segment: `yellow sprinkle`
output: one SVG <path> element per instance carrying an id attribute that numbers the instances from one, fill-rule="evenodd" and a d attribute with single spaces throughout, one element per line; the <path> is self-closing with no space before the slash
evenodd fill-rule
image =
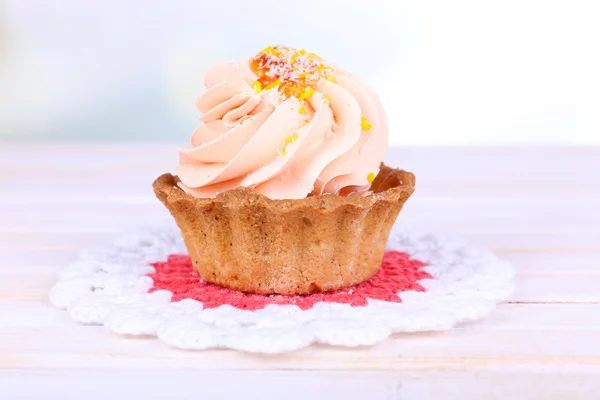
<path id="1" fill-rule="evenodd" d="M 260 81 L 256 80 L 258 81 L 253 82 L 252 87 L 255 91 L 255 93 L 259 93 L 262 89 L 262 85 Z"/>
<path id="2" fill-rule="evenodd" d="M 281 85 L 282 82 L 278 79 L 277 79 L 265 87 L 264 90 L 269 90 L 278 86 Z"/>
<path id="3" fill-rule="evenodd" d="M 312 87 L 308 87 L 305 92 L 304 92 L 299 96 L 299 100 L 304 100 L 312 96 L 315 92 L 313 88 Z"/>
<path id="4" fill-rule="evenodd" d="M 361 128 L 366 131 L 371 129 L 372 127 L 372 125 L 368 122 L 364 116 L 362 116 L 361 119 Z"/>
<path id="5" fill-rule="evenodd" d="M 373 182 L 375 178 L 375 174 L 373 172 L 369 173 L 369 174 L 367 178 L 368 182 L 371 183 Z"/>
<path id="6" fill-rule="evenodd" d="M 310 72 L 305 72 L 298 74 L 299 79 L 300 78 L 303 78 L 307 76 L 307 74 L 308 76 Z"/>
<path id="7" fill-rule="evenodd" d="M 260 51 L 260 54 L 269 54 L 273 52 L 273 47 L 271 46 L 269 46 Z"/>
<path id="8" fill-rule="evenodd" d="M 335 82 L 335 79 L 333 75 L 328 75 L 326 78 L 327 80 L 331 82 Z"/>
<path id="9" fill-rule="evenodd" d="M 287 147 L 284 147 L 282 150 L 282 157 L 285 157 L 287 154 Z"/>
<path id="10" fill-rule="evenodd" d="M 317 68 L 318 71 L 323 71 L 325 68 L 325 66 L 323 65 L 319 65 Z"/>
<path id="11" fill-rule="evenodd" d="M 324 96 L 324 100 L 327 102 L 331 102 L 331 98 L 328 96 Z"/>
<path id="12" fill-rule="evenodd" d="M 303 49 L 302 49 L 297 52 L 301 55 L 307 54 L 305 53 L 307 52 Z"/>
<path id="13" fill-rule="evenodd" d="M 286 143 L 291 143 L 298 139 L 298 134 L 294 134 L 293 136 L 286 138 Z"/>
<path id="14" fill-rule="evenodd" d="M 303 106 L 301 107 L 300 107 L 299 111 L 298 109 L 299 114 L 304 114 L 306 112 L 306 108 Z"/>

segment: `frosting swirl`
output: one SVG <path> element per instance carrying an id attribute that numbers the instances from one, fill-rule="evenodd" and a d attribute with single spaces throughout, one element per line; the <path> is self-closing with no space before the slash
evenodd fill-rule
<path id="1" fill-rule="evenodd" d="M 177 169 L 181 189 L 195 197 L 213 197 L 221 192 L 241 186 L 252 187 L 259 193 L 273 199 L 296 199 L 326 193 L 345 195 L 363 194 L 369 190 L 370 184 L 384 158 L 388 143 L 388 124 L 382 105 L 373 91 L 357 78 L 341 68 L 328 66 L 315 54 L 280 46 L 266 48 L 254 57 L 245 59 L 238 64 L 228 63 L 213 67 L 205 76 L 206 90 L 197 98 L 196 105 L 202 115 L 199 120 L 203 122 L 193 133 L 190 148 L 180 148 L 180 164 Z"/>

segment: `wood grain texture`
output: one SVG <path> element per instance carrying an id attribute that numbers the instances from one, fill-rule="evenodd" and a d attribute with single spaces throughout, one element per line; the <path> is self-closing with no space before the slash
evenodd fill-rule
<path id="1" fill-rule="evenodd" d="M 388 163 L 410 170 L 417 174 L 417 192 L 404 209 L 398 222 L 412 229 L 456 234 L 470 241 L 493 249 L 517 268 L 517 292 L 485 320 L 443 333 L 400 335 L 372 348 L 344 349 L 317 346 L 282 356 L 257 356 L 222 350 L 187 352 L 169 348 L 152 339 L 128 339 L 114 335 L 101 327 L 77 325 L 63 312 L 47 305 L 47 292 L 62 267 L 74 259 L 81 248 L 110 242 L 118 234 L 169 216 L 150 191 L 152 179 L 173 169 L 176 159 L 173 145 L 1 145 L 0 157 L 0 398 L 154 398 L 216 398 L 276 396 L 290 398 L 399 399 L 539 399 L 595 399 L 600 391 L 600 233 L 600 148 L 414 148 L 390 151 Z"/>
<path id="2" fill-rule="evenodd" d="M 228 371 L 226 375 L 219 371 L 198 371 L 191 369 L 166 369 L 160 371 L 148 368 L 117 370 L 106 368 L 78 369 L 30 369 L 26 375 L 16 370 L 0 370 L 0 395 L 18 393 L 22 395 L 10 399 L 66 398 L 83 399 L 146 399 L 231 399 L 278 398 L 293 400 L 318 399 L 369 400 L 375 399 L 394 400 L 417 399 L 475 399 L 498 400 L 512 399 L 527 400 L 581 400 L 596 399 L 600 388 L 600 381 L 594 378 L 594 372 L 582 368 L 576 369 L 566 366 L 553 371 L 541 368 L 533 374 L 528 368 L 507 369 L 465 368 L 460 371 L 367 371 Z M 49 395 L 54 393 L 66 393 L 61 397 Z M 94 377 L 94 383 L 90 384 L 90 376 Z M 38 397 L 41 392 L 46 396 Z"/>

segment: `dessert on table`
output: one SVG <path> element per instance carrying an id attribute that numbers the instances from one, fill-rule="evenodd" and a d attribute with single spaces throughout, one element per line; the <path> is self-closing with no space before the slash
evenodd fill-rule
<path id="1" fill-rule="evenodd" d="M 183 349 L 228 348 L 246 352 L 275 354 L 294 351 L 316 343 L 349 347 L 375 345 L 395 333 L 443 331 L 461 323 L 472 322 L 490 313 L 498 302 L 507 298 L 514 289 L 514 269 L 489 251 L 446 235 L 414 232 L 396 225 L 390 233 L 398 214 L 415 189 L 414 174 L 383 165 L 389 131 L 383 106 L 370 88 L 347 71 L 331 65 L 313 53 L 274 45 L 236 64 L 229 63 L 216 66 L 205 75 L 206 90 L 196 100 L 203 122 L 193 133 L 190 147 L 181 149 L 177 175 L 164 174 L 153 183 L 155 193 L 173 215 L 175 222 L 123 236 L 110 246 L 82 250 L 79 260 L 70 265 L 50 291 L 50 300 L 56 307 L 67 308 L 72 318 L 86 324 L 100 324 L 121 335 L 155 336 L 167 345 Z"/>
<path id="2" fill-rule="evenodd" d="M 208 282 L 246 292 L 265 294 L 306 294 L 334 290 L 358 284 L 372 277 L 381 265 L 390 231 L 403 205 L 414 191 L 415 178 L 412 173 L 386 166 L 383 162 L 388 145 L 388 125 L 384 109 L 376 94 L 362 81 L 344 69 L 329 64 L 316 54 L 283 46 L 269 46 L 255 55 L 239 62 L 217 65 L 206 73 L 204 81 L 206 88 L 196 102 L 202 124 L 193 132 L 190 147 L 179 149 L 180 161 L 176 175 L 164 174 L 154 182 L 154 191 L 173 216 L 180 229 L 195 270 Z"/>

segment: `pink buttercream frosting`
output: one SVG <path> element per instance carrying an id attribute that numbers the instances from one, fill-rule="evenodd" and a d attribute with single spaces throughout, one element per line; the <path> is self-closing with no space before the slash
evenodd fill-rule
<path id="1" fill-rule="evenodd" d="M 247 58 L 237 64 L 227 63 L 213 67 L 205 76 L 205 91 L 197 98 L 196 105 L 202 115 L 200 119 L 203 123 L 193 133 L 190 147 L 180 149 L 180 164 L 177 169 L 181 189 L 195 197 L 213 197 L 221 192 L 241 186 L 252 187 L 259 193 L 273 199 L 299 199 L 311 194 L 331 193 L 340 195 L 361 194 L 367 192 L 373 177 L 378 171 L 388 146 L 388 124 L 384 110 L 376 94 L 355 76 L 340 68 L 327 66 L 327 76 L 314 74 L 305 96 L 290 95 L 283 88 L 294 82 L 286 80 L 291 75 L 293 80 L 298 66 L 302 70 L 308 63 L 302 53 L 294 53 L 301 54 L 285 75 L 279 67 L 272 67 L 265 76 L 256 70 L 256 58 Z M 270 87 L 259 83 L 262 78 L 279 79 Z M 278 60 L 276 55 L 269 54 L 267 66 Z M 319 61 L 319 71 L 324 70 Z"/>

